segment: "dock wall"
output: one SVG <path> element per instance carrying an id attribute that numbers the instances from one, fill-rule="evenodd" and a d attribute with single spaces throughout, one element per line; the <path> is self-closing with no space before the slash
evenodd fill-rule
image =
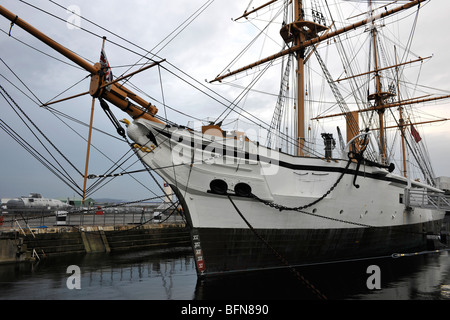
<path id="1" fill-rule="evenodd" d="M 117 252 L 127 250 L 142 250 L 156 248 L 183 246 L 190 246 L 190 240 L 189 231 L 184 223 L 165 223 L 161 224 L 150 224 L 138 226 L 113 226 L 61 227 L 43 228 L 3 231 L 0 235 L 0 263 L 21 262 L 36 258 L 69 254 L 80 254 Z"/>

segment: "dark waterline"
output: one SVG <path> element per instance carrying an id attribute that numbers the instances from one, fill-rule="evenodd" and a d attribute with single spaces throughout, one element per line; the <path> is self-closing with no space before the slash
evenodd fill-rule
<path id="1" fill-rule="evenodd" d="M 115 254 L 95 254 L 53 258 L 49 258 L 33 264 L 0 265 L 0 300 L 177 300 L 270 300 L 317 299 L 316 294 L 302 283 L 295 274 L 288 270 L 281 270 L 216 277 L 204 280 L 197 280 L 193 256 L 189 248 L 175 248 L 171 249 L 134 252 Z M 310 282 L 329 299 L 384 300 L 450 300 L 450 261 L 448 252 L 409 257 L 371 260 L 298 268 L 298 273 Z M 81 289 L 68 289 L 67 281 L 71 274 L 66 272 L 69 265 L 76 265 L 80 267 L 81 275 L 80 281 Z M 371 290 L 367 288 L 367 279 L 372 275 L 367 271 L 370 265 L 378 265 L 380 272 L 381 290 Z"/>

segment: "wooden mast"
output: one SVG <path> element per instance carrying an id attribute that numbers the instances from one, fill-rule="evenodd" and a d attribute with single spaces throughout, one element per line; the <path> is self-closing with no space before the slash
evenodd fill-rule
<path id="1" fill-rule="evenodd" d="M 293 46 L 288 49 L 282 51 L 265 58 L 241 68 L 229 72 L 223 75 L 219 75 L 214 79 L 209 82 L 213 82 L 220 81 L 226 78 L 244 71 L 250 69 L 268 62 L 281 57 L 285 55 L 298 52 L 300 49 L 308 47 L 347 32 L 358 28 L 372 22 L 372 21 L 380 19 L 404 10 L 408 9 L 421 3 L 427 0 L 416 0 L 407 3 L 403 5 L 384 12 L 380 14 L 367 19 L 362 20 L 356 23 L 351 24 L 345 27 L 332 32 L 327 33 L 320 36 L 315 37 Z M 325 28 L 323 31 L 327 30 Z"/>
<path id="2" fill-rule="evenodd" d="M 382 91 L 381 78 L 379 70 L 378 54 L 377 35 L 377 31 L 374 20 L 372 20 L 371 31 L 373 43 L 374 66 L 375 76 L 375 87 L 376 92 L 368 97 L 369 100 L 374 100 L 374 104 L 377 110 L 379 118 L 379 127 L 380 131 L 379 144 L 380 149 L 381 163 L 385 163 L 387 161 L 386 146 L 384 124 L 384 114 L 385 110 L 384 105 L 384 99 L 391 95 Z M 373 16 L 372 1 L 370 1 L 370 8 L 371 16 Z"/>
<path id="3" fill-rule="evenodd" d="M 404 126 L 405 122 L 403 116 L 403 108 L 401 105 L 399 108 L 399 126 L 401 138 L 402 152 L 403 171 L 403 175 L 406 179 L 407 177 L 407 170 L 406 157 L 405 136 L 405 130 Z M 396 67 L 396 73 L 397 95 L 397 101 L 400 101 L 401 97 L 400 91 L 399 76 L 399 71 L 397 57 L 397 48 L 398 47 L 394 46 L 394 51 Z"/>
<path id="4" fill-rule="evenodd" d="M 303 7 L 302 0 L 293 0 L 294 4 L 294 21 L 284 26 L 280 31 L 280 33 L 286 43 L 293 42 L 290 48 L 241 68 L 216 77 L 216 78 L 210 82 L 220 81 L 228 77 L 271 61 L 288 54 L 296 53 L 297 65 L 297 104 L 296 108 L 297 118 L 297 126 L 295 139 L 297 147 L 297 156 L 304 156 L 305 132 L 305 127 L 306 123 L 305 119 L 304 96 L 305 92 L 304 87 L 304 63 L 305 59 L 304 54 L 306 48 L 328 39 L 370 23 L 372 24 L 372 32 L 375 49 L 377 44 L 376 34 L 375 21 L 398 12 L 412 7 L 426 0 L 416 0 L 390 10 L 386 10 L 381 14 L 374 16 L 372 12 L 370 17 L 361 21 L 329 33 L 327 32 L 319 36 L 318 34 L 328 29 L 328 28 L 313 22 L 304 20 Z M 375 100 L 374 108 L 378 113 L 381 128 L 384 126 L 384 100 L 391 95 L 382 91 L 376 48 L 374 54 L 375 59 L 376 85 L 376 92 L 368 98 Z M 380 139 L 380 153 L 382 157 L 382 162 L 386 162 L 386 150 L 384 130 L 381 130 Z M 244 17 L 260 8 L 273 3 L 273 1 L 269 1 L 268 3 L 248 13 L 244 13 L 240 18 Z"/>
<path id="5" fill-rule="evenodd" d="M 87 182 L 88 171 L 90 155 L 90 151 L 91 143 L 92 133 L 94 114 L 95 101 L 95 97 L 92 97 L 92 100 L 91 111 L 89 129 L 87 147 L 86 155 L 85 168 L 83 187 L 82 204 L 85 205 L 86 192 Z M 103 52 L 106 40 L 106 37 L 103 37 L 102 48 L 102 52 Z"/>
<path id="6" fill-rule="evenodd" d="M 90 119 L 89 130 L 88 138 L 86 155 L 85 168 L 84 178 L 83 185 L 82 204 L 85 205 L 86 191 L 87 184 L 88 168 L 89 164 L 90 152 L 92 133 L 93 122 L 94 112 L 95 103 L 95 99 L 93 96 L 92 100 L 91 111 Z"/>
<path id="7" fill-rule="evenodd" d="M 304 152 L 303 152 L 305 140 L 305 119 L 304 78 L 304 58 L 305 48 L 301 48 L 297 54 L 297 135 L 296 139 L 297 149 L 297 156 L 304 156 Z M 303 5 L 302 0 L 296 0 L 294 5 L 295 19 L 301 24 L 304 20 L 303 9 Z M 294 37 L 294 46 L 297 46 L 304 42 L 305 36 L 303 32 L 298 32 Z"/>

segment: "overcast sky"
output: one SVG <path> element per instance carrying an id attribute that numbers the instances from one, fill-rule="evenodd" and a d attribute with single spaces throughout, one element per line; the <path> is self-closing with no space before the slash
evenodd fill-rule
<path id="1" fill-rule="evenodd" d="M 98 36 L 106 35 L 112 41 L 137 52 L 132 53 L 110 42 L 106 43 L 106 53 L 116 77 L 128 69 L 117 67 L 136 63 L 144 51 L 87 22 L 77 18 L 52 2 L 71 9 L 142 48 L 156 52 L 153 48 L 199 8 L 206 10 L 161 51 L 158 55 L 202 82 L 213 79 L 227 64 L 253 37 L 245 31 L 257 32 L 251 25 L 231 22 L 231 18 L 237 18 L 248 6 L 248 1 L 216 0 L 206 7 L 201 6 L 210 3 L 205 0 L 179 0 L 163 1 L 149 0 L 111 1 L 37 0 L 28 2 L 63 19 L 58 20 L 18 0 L 3 0 L 1 5 L 59 42 L 93 63 L 98 61 L 102 41 Z M 89 80 L 86 72 L 48 57 L 9 37 L 10 21 L 0 16 L 0 58 L 22 79 L 41 102 L 47 102 L 80 80 L 80 84 L 62 94 L 60 98 L 89 90 Z M 8 136 L 4 131 L 0 129 L 0 198 L 14 197 L 34 192 L 57 198 L 72 197 L 76 194 Z M 64 118 L 65 123 L 48 111 L 41 108 L 7 82 L 5 77 L 30 95 L 4 64 L 0 62 L 0 83 L 50 139 L 73 163 L 75 170 L 62 160 L 63 165 L 80 186 L 83 179 L 77 171 L 84 173 L 87 128 Z M 435 55 L 421 70 L 421 83 L 444 90 L 441 94 L 450 94 L 449 36 L 446 28 L 450 6 L 450 1 L 433 1 L 425 6 L 418 22 L 414 52 L 422 56 Z M 134 77 L 132 82 L 151 96 L 146 98 L 157 105 L 160 111 L 184 126 L 187 120 L 180 115 L 160 106 L 162 99 L 167 104 L 199 118 L 218 115 L 224 109 L 219 104 L 180 81 L 172 81 L 174 77 L 162 70 L 163 96 L 158 72 L 157 68 Z M 102 174 L 130 150 L 124 141 L 119 140 L 111 124 L 97 103 L 95 107 L 94 125 L 114 137 L 94 131 L 92 144 L 102 152 L 92 149 L 89 174 Z M 135 175 L 116 178 L 91 196 L 95 198 L 114 198 L 126 200 L 139 200 L 161 194 L 147 173 L 140 173 Z M 450 146 L 446 139 L 450 136 L 450 126 L 446 121 L 441 124 L 419 128 L 428 146 L 436 176 L 450 176 L 449 156 Z M 58 104 L 52 107 L 86 123 L 89 119 L 92 97 L 86 96 Z M 0 118 L 28 140 L 38 144 L 2 97 L 0 97 Z M 64 61 L 69 61 L 24 32 L 17 25 L 11 29 L 11 36 Z M 441 117 L 450 117 L 449 104 L 441 102 L 421 108 L 422 115 L 432 114 Z M 122 168 L 128 170 L 142 169 L 133 156 Z M 67 25 L 64 19 L 76 23 L 94 33 L 90 34 Z M 260 116 L 270 123 L 271 108 L 258 111 Z M 234 99 L 231 88 L 225 88 L 220 92 L 230 100 Z M 114 113 L 121 120 L 126 115 L 119 111 Z"/>

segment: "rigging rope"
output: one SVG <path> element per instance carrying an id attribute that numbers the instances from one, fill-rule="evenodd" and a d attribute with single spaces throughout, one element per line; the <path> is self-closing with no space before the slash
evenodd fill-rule
<path id="1" fill-rule="evenodd" d="M 66 175 L 63 174 L 60 170 L 55 167 L 38 152 L 28 144 L 23 142 L 20 143 L 20 140 L 26 141 L 10 129 L 6 128 L 6 124 L 2 125 L 2 129 L 6 132 L 24 148 L 61 180 L 73 189 L 79 195 L 81 195 L 80 191 L 76 190 L 73 186 L 80 190 L 81 189 L 74 180 L 67 172 L 57 160 L 52 156 L 52 157 L 59 165 L 62 170 Z M 108 182 L 100 186 L 99 186 L 102 181 L 98 181 L 92 185 L 88 188 L 88 192 L 94 192 L 105 186 Z M 44 134 L 40 130 L 31 120 L 17 104 L 16 104 L 19 109 L 35 127 L 42 135 Z M 76 169 L 74 165 L 60 152 L 48 138 L 44 136 L 47 140 L 72 166 Z M 37 99 L 42 103 L 39 99 L 26 85 L 15 73 L 14 74 L 19 80 L 33 95 Z M 94 146 L 94 148 L 102 154 L 112 162 L 114 162 L 100 150 Z M 149 188 L 139 181 L 133 177 L 134 179 L 148 190 L 152 192 Z M 33 134 L 41 143 L 46 150 L 51 154 L 49 150 L 45 147 L 37 136 L 34 132 Z M 57 116 L 55 112 L 51 112 L 70 128 L 73 129 Z M 22 118 L 21 119 L 32 133 L 33 132 L 30 127 L 26 124 Z M 11 100 L 15 103 L 9 95 L 5 92 Z M 47 108 L 47 109 L 51 111 L 55 109 Z M 73 184 L 71 186 L 67 181 L 71 182 Z M 0 88 L 4 91 L 6 90 L 3 87 Z M 80 171 L 77 170 L 80 175 L 82 175 Z M 2 61 L 6 66 L 6 64 L 2 59 Z M 117 164 L 116 161 L 113 166 Z M 30 150 L 31 147 L 34 151 Z M 113 115 L 111 116 L 115 119 Z M 123 128 L 122 130 L 124 135 Z M 74 130 L 78 134 L 78 133 Z"/>
<path id="2" fill-rule="evenodd" d="M 80 70 L 85 70 L 77 65 L 69 63 L 68 62 L 61 59 L 53 56 L 31 45 L 24 42 L 13 36 L 11 36 L 9 37 L 34 50 L 51 58 L 60 62 L 68 65 L 72 67 L 76 68 Z M 8 33 L 2 29 L 0 29 L 0 31 L 7 35 Z"/>
<path id="3" fill-rule="evenodd" d="M 34 152 L 30 150 L 26 143 L 20 143 L 23 147 L 47 168 L 59 178 L 67 184 L 68 183 L 64 180 L 68 180 L 79 189 L 82 190 L 77 185 L 76 181 L 68 175 L 63 175 L 59 169 L 51 169 L 48 161 L 44 163 L 44 157 L 33 148 Z M 8 79 L 4 77 L 10 83 L 31 100 L 39 106 L 42 106 L 42 102 L 31 90 L 18 76 L 17 74 L 13 72 L 3 59 L 1 61 L 14 75 L 22 84 L 39 102 L 37 102 L 27 95 L 15 85 Z M 82 124 L 82 122 L 67 115 L 50 107 L 44 107 L 48 110 L 62 122 L 76 133 L 81 137 L 81 135 L 72 128 L 58 116 L 58 114 L 64 116 L 69 119 L 77 122 Z M 117 129 L 119 134 L 124 135 L 123 127 L 119 132 L 120 124 L 118 124 L 117 120 L 109 109 L 109 107 L 106 109 L 102 103 L 102 107 L 105 111 L 108 116 L 115 124 L 116 129 Z M 101 186 L 98 185 L 103 181 L 98 181 L 87 189 L 92 193 L 98 190 L 110 182 L 106 182 Z M 10 135 L 14 139 L 19 143 L 20 138 L 21 140 L 26 141 L 20 137 L 16 132 L 14 137 L 14 134 L 4 126 L 6 125 L 2 125 L 2 129 Z M 100 150 L 94 146 L 93 147 L 107 158 L 116 165 L 118 161 L 114 163 L 114 161 L 107 156 Z M 142 183 L 133 177 L 134 179 L 148 190 L 156 195 L 154 192 Z M 79 81 L 74 85 L 70 87 L 72 87 L 79 83 L 83 80 L 87 78 L 88 76 Z M 60 166 L 63 171 L 67 173 L 59 162 L 57 162 Z M 79 191 L 74 190 L 77 194 L 81 195 Z M 18 107 L 22 112 L 26 115 L 20 107 Z M 109 135 L 109 134 L 99 130 L 95 129 L 99 131 Z M 31 132 L 31 127 L 27 126 Z M 30 122 L 34 123 L 27 117 Z M 82 175 L 80 171 L 78 170 L 79 174 Z M 70 89 L 70 88 L 63 91 L 64 92 Z M 39 141 L 39 139 L 35 134 L 35 136 Z M 58 170 L 59 174 L 54 170 Z M 43 133 L 35 126 L 41 133 Z M 46 150 L 50 153 L 50 152 L 47 148 Z M 49 143 L 53 144 L 49 140 Z M 77 168 L 72 165 L 75 169 Z M 67 158 L 64 159 L 68 161 Z M 72 190 L 74 188 L 71 186 Z M 56 159 L 53 160 L 57 161 Z"/>
<path id="4" fill-rule="evenodd" d="M 22 147 L 35 158 L 51 172 L 57 177 L 64 183 L 80 196 L 82 195 L 81 190 L 78 186 L 74 186 L 68 183 L 67 179 L 59 174 L 58 169 L 56 168 L 50 163 L 34 148 L 28 144 L 24 142 L 25 140 L 21 138 L 19 134 L 9 127 L 4 121 L 0 119 L 0 128 L 5 132 Z M 4 94 L 0 93 L 2 96 Z"/>
<path id="5" fill-rule="evenodd" d="M 156 55 L 162 50 L 179 35 L 202 13 L 216 0 L 208 0 L 202 5 L 184 21 L 168 35 L 155 46 L 150 50 L 148 50 L 130 41 L 116 33 L 76 13 L 73 14 L 99 28 L 138 48 L 147 53 L 142 55 L 135 52 L 126 47 L 122 46 L 115 42 L 108 40 L 107 41 L 116 45 L 124 49 L 141 56 L 139 60 L 128 69 L 121 74 L 123 75 L 127 72 L 133 67 L 139 64 L 142 59 L 148 59 L 152 62 L 154 57 L 160 58 Z M 151 52 L 156 49 L 156 48 L 174 34 L 175 34 L 164 46 L 155 53 Z M 66 8 L 52 0 L 49 1 L 62 9 L 67 10 Z M 43 10 L 36 8 L 58 19 L 63 20 L 63 19 L 53 15 Z M 81 29 L 98 37 L 100 36 L 84 28 Z M 146 58 L 150 54 L 153 56 L 150 58 Z M 23 2 L 33 7 L 33 6 L 21 0 Z M 131 79 L 129 79 L 125 82 L 127 82 Z M 178 30 L 181 28 L 180 32 Z M 66 20 L 63 21 L 67 22 Z M 186 25 L 183 27 L 181 26 Z"/>
<path id="6" fill-rule="evenodd" d="M 222 118 L 221 122 L 223 122 L 238 105 L 241 101 L 248 93 L 251 89 L 271 66 L 273 62 L 272 60 L 271 62 L 267 64 L 264 68 L 250 83 L 231 103 L 216 119 L 213 123 L 218 123 L 219 119 Z M 228 113 L 224 115 L 224 114 L 227 110 L 228 108 Z"/>
<path id="7" fill-rule="evenodd" d="M 189 78 L 194 82 L 200 84 L 204 88 L 225 101 L 230 104 L 233 104 L 229 100 L 211 89 L 212 88 L 207 87 L 202 83 L 188 75 L 183 71 L 176 67 L 172 64 L 166 61 L 168 65 Z M 178 75 L 164 67 L 162 67 L 183 81 L 187 83 L 204 94 L 223 105 L 228 109 L 230 106 L 214 97 L 210 94 Z M 151 52 L 129 41 L 105 28 L 98 25 L 87 19 L 85 20 L 89 22 L 116 36 L 130 44 L 148 53 Z M 52 17 L 60 20 L 66 23 L 66 19 L 64 19 L 46 11 L 31 4 L 23 0 L 19 0 L 22 2 Z M 107 41 L 121 48 L 137 55 L 143 58 L 149 59 L 151 61 L 151 59 L 131 49 L 119 44 L 119 43 L 109 40 Z M 252 118 L 256 119 L 259 123 L 242 114 L 240 115 L 244 117 L 250 121 L 258 125 L 263 124 L 265 128 L 269 128 L 270 126 L 255 115 L 249 114 Z M 85 28 L 80 28 L 81 30 L 93 35 L 99 38 L 103 39 L 103 37 Z M 197 15 L 202 12 L 198 11 L 202 9 L 207 9 L 202 6 L 197 12 L 196 10 Z M 209 6 L 211 3 L 206 2 L 203 6 Z M 285 140 L 287 141 L 293 139 L 290 137 L 286 137 Z M 183 113 L 192 118 L 197 120 L 197 118 Z M 244 112 L 238 105 L 236 107 Z M 153 56 L 159 58 L 155 53 Z M 314 154 L 314 149 L 310 151 Z"/>
<path id="8" fill-rule="evenodd" d="M 42 104 L 42 102 L 31 90 L 18 76 L 8 65 L 1 57 L 0 60 L 7 68 L 20 82 L 38 101 Z"/>
<path id="9" fill-rule="evenodd" d="M 66 184 L 81 197 L 81 188 L 58 161 L 54 158 L 50 151 L 34 133 L 33 134 L 40 142 L 58 164 L 61 169 L 57 168 L 53 165 L 40 153 L 22 138 L 18 133 L 14 131 L 2 121 L 1 129 L 9 135 L 20 145 L 47 168 L 51 172 Z M 9 95 L 4 88 L 0 86 L 0 87 L 14 103 L 17 107 L 33 125 L 62 156 L 76 169 L 76 168 L 42 132 Z M 86 141 L 77 131 L 72 128 L 57 115 L 62 115 L 71 120 L 83 124 L 82 122 L 54 109 L 50 107 L 45 108 L 49 111 L 68 127 L 74 131 L 79 136 Z M 91 194 L 97 191 L 108 183 L 107 182 L 100 186 L 102 179 L 89 187 L 87 191 Z M 118 165 L 117 164 L 121 159 L 115 162 L 95 146 L 93 147 L 114 164 L 109 170 L 113 170 L 112 168 L 116 165 L 119 169 L 123 163 Z M 34 97 L 40 101 L 39 99 L 16 74 L 14 74 L 25 87 L 31 92 Z M 134 179 L 141 185 L 149 191 L 157 195 L 144 184 L 133 177 L 132 178 Z M 16 112 L 31 132 L 34 132 L 32 130 L 19 115 L 17 112 Z M 41 104 L 28 97 L 39 106 Z M 26 95 L 23 91 L 13 84 L 16 88 Z M 109 135 L 108 133 L 95 129 L 101 132 Z M 81 176 L 81 171 L 77 170 Z M 12 108 L 13 106 L 7 101 Z M 2 59 L 2 63 L 6 63 Z M 2 93 L 2 96 L 6 99 L 6 98 Z"/>
<path id="10" fill-rule="evenodd" d="M 62 166 L 59 162 L 41 140 L 37 135 L 32 129 L 20 115 L 19 113 L 21 113 L 50 145 L 71 165 L 73 169 L 75 169 L 82 177 L 82 174 L 74 165 L 50 140 L 39 128 L 24 111 L 14 100 L 0 84 L 0 88 L 4 93 L 5 95 L 2 94 L 5 100 L 15 112 L 19 117 L 25 125 L 35 137 L 43 147 L 50 155 L 53 159 L 59 166 L 64 173 L 63 173 L 58 169 L 54 166 L 53 166 L 56 170 L 62 174 L 75 185 L 76 185 L 75 181 Z M 7 95 L 8 99 L 4 96 Z M 48 163 L 50 161 L 46 160 Z"/>

